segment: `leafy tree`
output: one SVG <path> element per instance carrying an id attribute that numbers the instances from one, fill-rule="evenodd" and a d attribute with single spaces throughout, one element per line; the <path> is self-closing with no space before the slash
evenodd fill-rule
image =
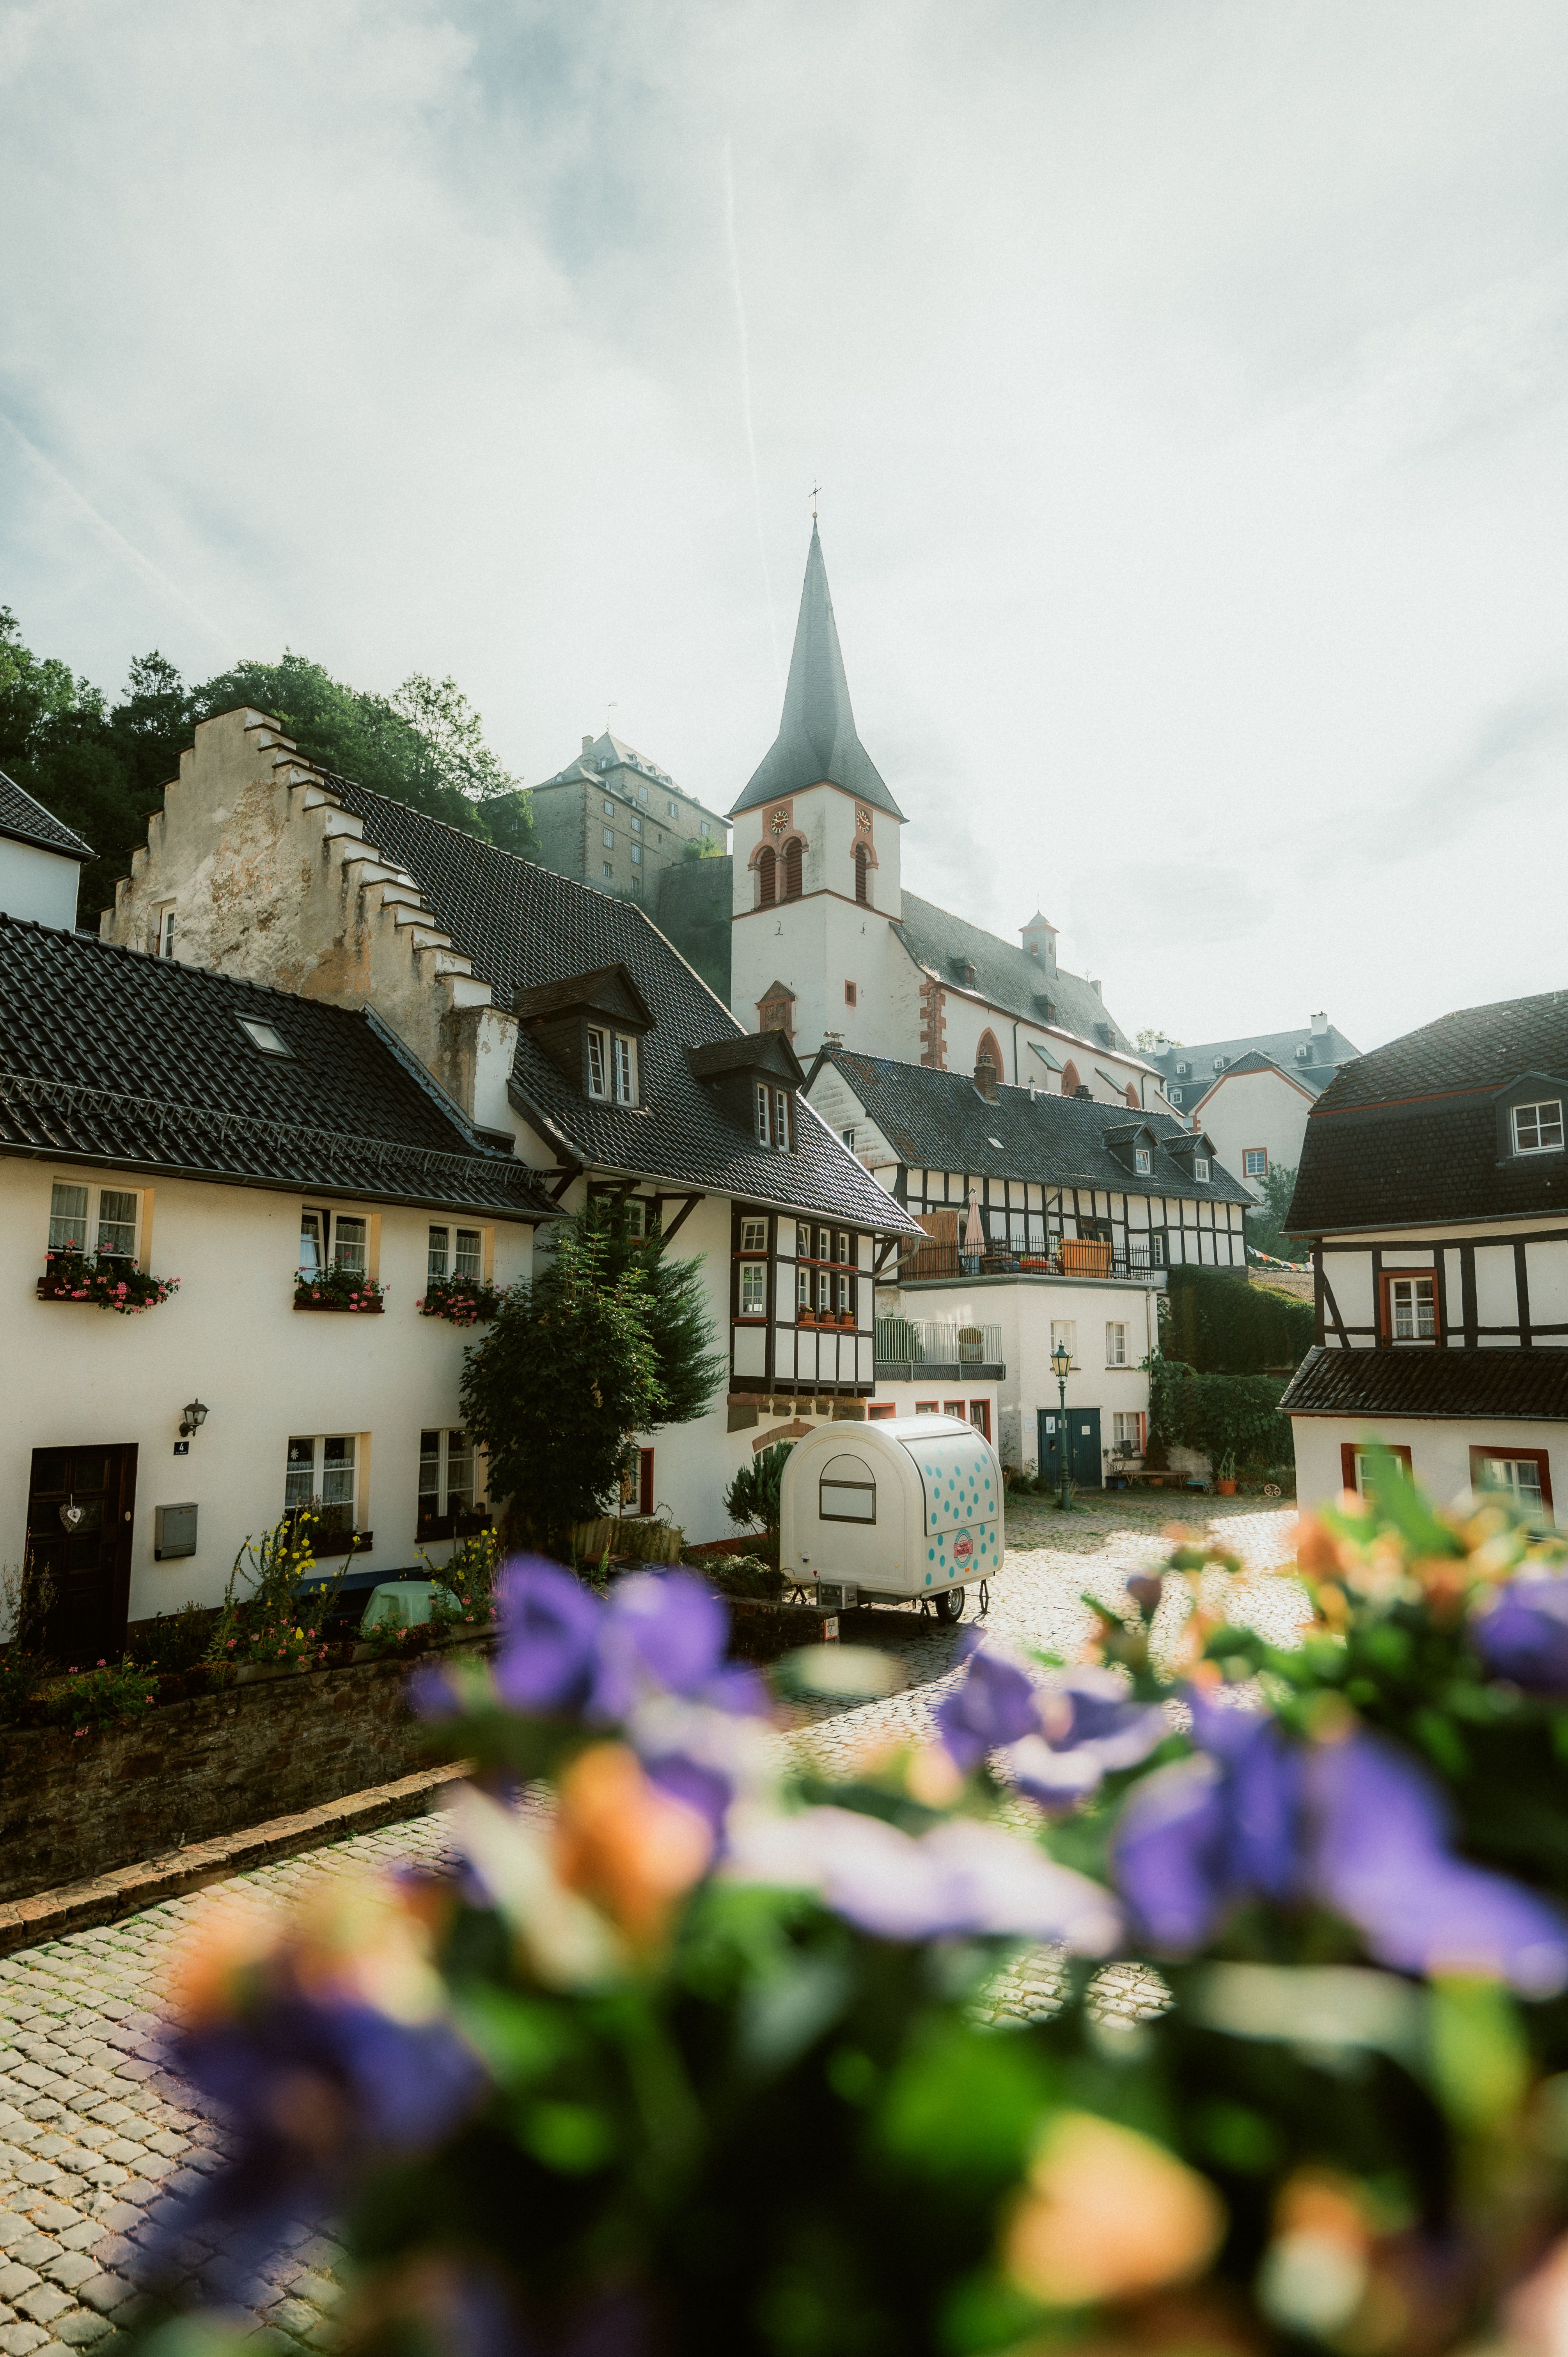
<path id="1" fill-rule="evenodd" d="M 794 1443 L 778 1441 L 741 1468 L 725 1493 L 725 1502 L 730 1520 L 739 1527 L 760 1523 L 769 1533 L 777 1534 L 781 1523 L 781 1483 L 785 1465 Z"/>
<path id="2" fill-rule="evenodd" d="M 1281 1259 L 1292 1261 L 1306 1258 L 1305 1248 L 1297 1240 L 1284 1233 L 1283 1224 L 1288 1215 L 1297 1177 L 1297 1168 L 1273 1166 L 1265 1178 L 1263 1200 L 1257 1210 L 1247 1213 L 1246 1231 L 1248 1245 Z"/>
<path id="3" fill-rule="evenodd" d="M 684 863 L 724 856 L 723 847 L 718 839 L 711 836 L 700 836 L 689 839 L 682 847 L 682 857 Z"/>
<path id="4" fill-rule="evenodd" d="M 510 1498 L 516 1517 L 544 1544 L 563 1551 L 570 1526 L 604 1510 L 618 1491 L 628 1435 L 656 1423 L 660 1401 L 658 1352 L 650 1329 L 649 1290 L 643 1267 L 628 1264 L 610 1274 L 611 1239 L 572 1223 L 563 1231 L 546 1265 L 533 1280 L 512 1288 L 484 1340 L 467 1355 L 461 1394 L 465 1426 L 487 1449 L 493 1491 Z"/>
<path id="5" fill-rule="evenodd" d="M 1148 1055 L 1153 1052 L 1157 1043 L 1162 1042 L 1167 1047 L 1180 1047 L 1183 1043 L 1167 1034 L 1155 1028 L 1144 1028 L 1135 1033 L 1135 1046 L 1142 1054 Z"/>
<path id="6" fill-rule="evenodd" d="M 624 1206 L 600 1197 L 589 1203 L 556 1233 L 603 1241 L 607 1276 L 613 1281 L 628 1269 L 639 1270 L 645 1290 L 647 1323 L 657 1358 L 658 1407 L 642 1428 L 650 1429 L 689 1422 L 702 1416 L 728 1368 L 727 1357 L 711 1348 L 715 1338 L 702 1285 L 703 1256 L 671 1257 L 661 1234 L 640 1236 L 632 1232 Z"/>

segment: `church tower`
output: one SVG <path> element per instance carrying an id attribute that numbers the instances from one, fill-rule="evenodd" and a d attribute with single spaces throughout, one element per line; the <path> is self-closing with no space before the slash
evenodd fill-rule
<path id="1" fill-rule="evenodd" d="M 888 932 L 902 918 L 898 834 L 905 820 L 856 731 L 818 530 L 814 523 L 779 735 L 733 808 L 732 1012 L 747 1029 L 785 1028 L 808 1061 L 825 1037 L 836 1036 L 874 1054 L 903 1054 L 911 1010 L 892 1004 L 913 990 L 913 969 Z"/>

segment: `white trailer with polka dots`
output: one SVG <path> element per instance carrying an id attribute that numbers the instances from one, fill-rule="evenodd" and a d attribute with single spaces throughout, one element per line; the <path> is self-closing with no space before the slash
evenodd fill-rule
<path id="1" fill-rule="evenodd" d="M 995 1449 L 980 1429 L 956 1417 L 929 1414 L 881 1421 L 839 1422 L 818 1428 L 794 1446 L 783 1469 L 779 1566 L 792 1582 L 854 1589 L 865 1598 L 929 1599 L 941 1619 L 957 1619 L 963 1610 L 965 1589 L 997 1577 L 1004 1551 L 1002 1473 Z"/>

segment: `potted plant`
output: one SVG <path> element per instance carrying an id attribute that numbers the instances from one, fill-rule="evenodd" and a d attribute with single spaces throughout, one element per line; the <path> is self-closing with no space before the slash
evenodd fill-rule
<path id="1" fill-rule="evenodd" d="M 424 1296 L 415 1301 L 416 1312 L 425 1317 L 438 1318 L 465 1328 L 493 1320 L 498 1314 L 503 1296 L 495 1286 L 467 1276 L 451 1275 L 429 1279 Z"/>
<path id="2" fill-rule="evenodd" d="M 1237 1462 L 1234 1450 L 1225 1452 L 1220 1458 L 1216 1468 L 1216 1489 L 1220 1495 L 1234 1495 L 1237 1490 Z"/>
<path id="3" fill-rule="evenodd" d="M 809 1306 L 801 1306 L 797 1311 L 797 1325 L 802 1327 L 816 1327 L 816 1312 Z"/>
<path id="4" fill-rule="evenodd" d="M 124 1315 L 134 1315 L 162 1303 L 178 1289 L 179 1279 L 156 1279 L 120 1256 L 89 1255 L 71 1245 L 49 1253 L 44 1275 L 38 1280 L 38 1299 L 86 1301 Z"/>
<path id="5" fill-rule="evenodd" d="M 385 1287 L 377 1280 L 334 1265 L 311 1274 L 301 1270 L 295 1274 L 294 1308 L 297 1310 L 346 1312 L 356 1314 L 382 1314 Z"/>

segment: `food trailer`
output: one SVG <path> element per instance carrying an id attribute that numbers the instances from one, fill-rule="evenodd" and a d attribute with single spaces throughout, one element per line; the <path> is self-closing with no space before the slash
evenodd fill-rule
<path id="1" fill-rule="evenodd" d="M 794 1446 L 783 1469 L 779 1561 L 786 1578 L 800 1586 L 816 1584 L 820 1601 L 831 1609 L 846 1608 L 864 1597 L 897 1600 L 928 1599 L 940 1619 L 961 1618 L 968 1586 L 983 1586 L 999 1573 L 1004 1548 L 1002 1472 L 994 1448 L 982 1431 L 956 1416 L 928 1415 L 876 1421 L 835 1423 L 818 1428 Z"/>

